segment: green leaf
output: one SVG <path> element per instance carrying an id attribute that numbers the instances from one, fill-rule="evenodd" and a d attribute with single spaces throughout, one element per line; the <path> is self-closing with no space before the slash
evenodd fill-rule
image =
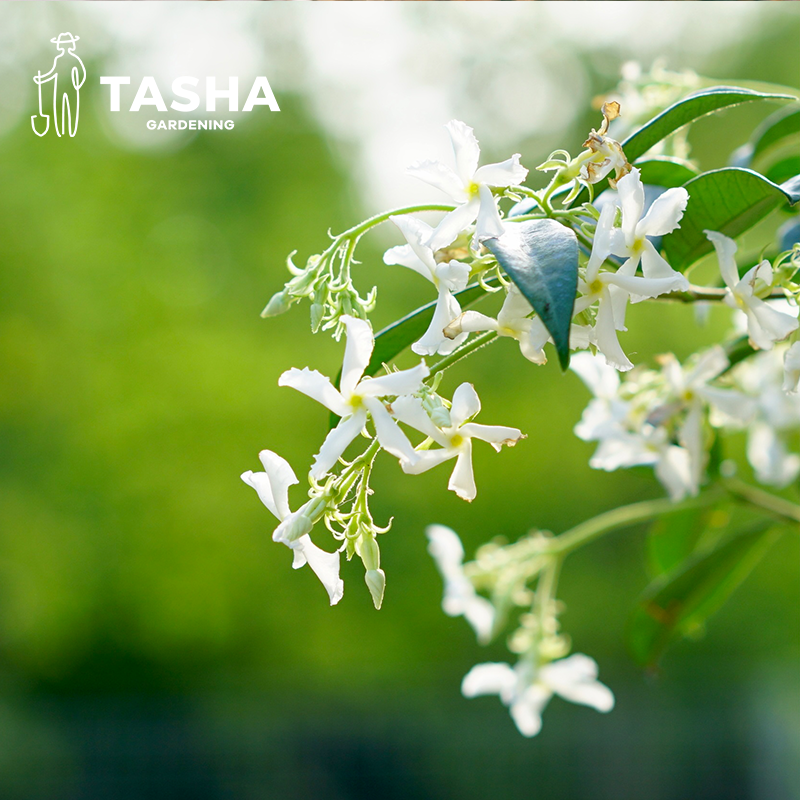
<path id="1" fill-rule="evenodd" d="M 793 179 L 779 186 L 753 170 L 730 167 L 704 173 L 686 183 L 685 187 L 689 193 L 689 201 L 679 228 L 664 237 L 662 243 L 667 259 L 674 269 L 683 271 L 713 249 L 703 230 L 717 231 L 734 239 L 781 205 L 794 205 L 800 198 L 798 182 Z"/>
<path id="2" fill-rule="evenodd" d="M 621 143 L 627 159 L 631 163 L 642 157 L 654 146 L 673 133 L 698 119 L 726 108 L 744 103 L 763 100 L 775 102 L 796 102 L 797 98 L 788 94 L 766 93 L 738 87 L 719 86 L 692 94 L 678 101 L 645 124 Z M 595 197 L 607 188 L 608 184 L 606 178 L 593 187 Z M 575 206 L 586 201 L 588 193 L 585 187 L 571 205 Z"/>
<path id="3" fill-rule="evenodd" d="M 744 580 L 781 533 L 772 520 L 765 520 L 749 531 L 732 536 L 713 550 L 694 554 L 680 566 L 654 580 L 641 596 L 629 624 L 629 642 L 633 655 L 640 664 L 651 665 L 657 661 L 672 640 L 681 636 L 692 636 L 701 631 L 705 620 L 718 609 Z"/>
<path id="4" fill-rule="evenodd" d="M 715 513 L 713 508 L 688 508 L 671 514 L 662 516 L 651 525 L 647 539 L 648 572 L 654 577 L 671 571 L 691 555 L 703 533 L 708 527 L 711 516 Z"/>
<path id="5" fill-rule="evenodd" d="M 501 266 L 531 304 L 553 338 L 562 369 L 567 369 L 569 362 L 569 332 L 577 286 L 578 264 L 578 247 L 576 235 L 571 229 L 551 219 L 537 219 L 516 223 L 505 223 L 503 236 L 483 242 L 494 255 Z"/>
<path id="6" fill-rule="evenodd" d="M 800 174 L 800 155 L 792 155 L 777 161 L 764 170 L 764 175 L 771 181 L 775 183 L 781 184 L 788 181 L 793 177 Z"/>
<path id="7" fill-rule="evenodd" d="M 749 142 L 736 151 L 733 163 L 737 166 L 748 166 L 773 147 L 788 138 L 800 134 L 800 107 L 793 106 L 777 111 L 762 122 L 754 132 Z"/>
<path id="8" fill-rule="evenodd" d="M 680 187 L 693 178 L 698 176 L 699 172 L 681 160 L 667 157 L 660 157 L 639 161 L 636 166 L 640 169 L 642 182 L 647 185 L 660 186 L 666 188 Z"/>
<path id="9" fill-rule="evenodd" d="M 621 143 L 630 163 L 642 156 L 656 144 L 674 132 L 700 118 L 725 108 L 752 101 L 765 100 L 776 102 L 796 102 L 797 98 L 787 94 L 764 93 L 742 88 L 721 86 L 697 92 L 678 101 L 651 120 Z"/>

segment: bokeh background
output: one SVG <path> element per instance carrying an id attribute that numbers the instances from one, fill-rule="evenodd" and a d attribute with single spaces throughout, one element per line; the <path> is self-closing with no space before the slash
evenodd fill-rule
<path id="1" fill-rule="evenodd" d="M 291 571 L 288 550 L 271 543 L 272 518 L 238 477 L 266 446 L 284 455 L 302 476 L 327 428 L 324 409 L 275 383 L 282 369 L 308 365 L 334 375 L 342 348 L 324 336 L 311 337 L 306 307 L 267 322 L 258 313 L 285 279 L 284 258 L 296 248 L 301 259 L 325 246 L 326 236 L 384 208 L 437 197 L 403 173 L 413 159 L 447 154 L 443 123 L 455 116 L 474 126 L 489 160 L 517 151 L 531 168 L 558 146 L 576 151 L 598 119 L 591 99 L 615 86 L 625 61 L 691 70 L 716 79 L 796 83 L 800 17 L 791 3 L 625 3 L 507 4 L 2 3 L 0 12 L 0 798 L 230 798 L 294 800 L 546 798 L 550 800 L 787 800 L 800 797 L 798 541 L 784 536 L 709 626 L 706 638 L 674 647 L 657 674 L 642 674 L 625 652 L 627 614 L 647 581 L 643 530 L 624 531 L 571 557 L 563 576 L 564 624 L 578 650 L 595 656 L 618 704 L 608 717 L 554 699 L 539 738 L 524 741 L 496 698 L 461 699 L 459 680 L 475 662 L 507 658 L 502 644 L 479 649 L 465 623 L 440 612 L 441 582 L 425 549 L 424 526 L 432 520 L 454 526 L 470 550 L 493 535 L 514 539 L 533 526 L 559 531 L 611 506 L 660 493 L 647 471 L 597 475 L 586 466 L 592 447 L 570 434 L 588 397 L 577 377 L 525 363 L 512 341 L 501 342 L 447 374 L 447 387 L 472 379 L 484 401 L 483 422 L 517 425 L 530 437 L 513 451 L 475 453 L 479 498 L 470 506 L 445 491 L 447 470 L 407 478 L 387 459 L 376 469 L 374 507 L 378 521 L 396 518 L 381 547 L 389 584 L 382 612 L 373 610 L 358 564 L 345 564 L 346 598 L 333 609 L 310 570 Z M 235 130 L 181 135 L 145 131 L 150 112 L 111 114 L 98 75 L 131 75 L 125 110 L 142 75 L 155 75 L 165 95 L 176 75 L 239 77 L 244 92 L 255 75 L 268 74 L 282 111 L 221 115 L 235 120 Z M 52 38 L 65 29 L 81 36 L 78 50 L 88 69 L 76 138 L 34 137 L 28 121 L 37 108 L 31 76 L 52 63 Z M 698 327 L 690 309 L 666 305 L 633 312 L 626 344 L 640 360 L 670 348 L 682 356 L 725 333 L 724 313 Z M 378 328 L 430 299 L 427 284 L 379 259 L 398 237 L 386 228 L 365 242 L 359 282 L 379 286 Z M 690 138 L 703 167 L 722 166 L 771 107 L 750 105 L 698 123 Z M 773 218 L 745 243 L 755 253 L 782 220 Z"/>

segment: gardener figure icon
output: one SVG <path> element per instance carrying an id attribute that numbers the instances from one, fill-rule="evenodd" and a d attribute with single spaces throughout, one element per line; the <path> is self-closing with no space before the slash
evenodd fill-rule
<path id="1" fill-rule="evenodd" d="M 53 84 L 53 99 L 52 114 L 56 133 L 59 137 L 67 133 L 73 138 L 77 132 L 79 116 L 79 97 L 80 89 L 86 78 L 86 71 L 81 59 L 75 54 L 75 45 L 79 38 L 66 31 L 50 41 L 56 45 L 59 52 L 55 57 L 52 68 L 46 73 L 37 72 L 33 79 L 38 86 L 39 102 L 39 114 L 31 117 L 33 130 L 39 136 L 43 136 L 47 133 L 50 123 L 50 115 L 44 113 L 42 86 L 51 80 Z M 44 119 L 43 130 L 40 120 Z"/>

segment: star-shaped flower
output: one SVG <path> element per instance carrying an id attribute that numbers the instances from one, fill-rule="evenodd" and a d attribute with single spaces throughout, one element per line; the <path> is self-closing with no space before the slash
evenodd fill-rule
<path id="1" fill-rule="evenodd" d="M 474 387 L 468 383 L 463 383 L 455 390 L 449 414 L 449 424 L 438 428 L 425 411 L 420 398 L 408 396 L 401 397 L 392 404 L 392 412 L 397 419 L 424 434 L 433 442 L 440 445 L 438 449 L 417 451 L 417 461 L 406 460 L 400 463 L 405 473 L 418 475 L 454 457 L 457 461 L 447 487 L 467 502 L 473 500 L 477 494 L 472 464 L 472 438 L 478 439 L 489 443 L 499 452 L 504 444 L 513 446 L 524 436 L 519 429 L 501 426 L 488 426 L 469 422 L 480 412 L 480 401 Z"/>
<path id="2" fill-rule="evenodd" d="M 477 219 L 476 238 L 479 242 L 502 235 L 503 229 L 496 203 L 490 187 L 503 188 L 522 184 L 529 171 L 521 165 L 518 154 L 503 162 L 478 167 L 480 148 L 472 128 L 459 121 L 453 120 L 446 125 L 453 147 L 456 165 L 455 170 L 437 160 L 418 162 L 408 168 L 408 173 L 440 189 L 451 197 L 459 206 L 444 217 L 432 234 L 427 244 L 434 251 L 446 246 L 453 242 L 459 234 Z"/>
<path id="3" fill-rule="evenodd" d="M 717 232 L 706 230 L 705 233 L 716 249 L 721 274 L 727 287 L 725 301 L 732 308 L 741 310 L 746 315 L 748 336 L 752 345 L 757 349 L 770 350 L 776 341 L 784 339 L 797 329 L 799 324 L 797 318 L 779 311 L 756 295 L 756 282 L 760 281 L 764 287 L 771 287 L 773 280 L 772 266 L 766 260 L 754 266 L 740 279 L 735 257 L 737 246 L 733 240 Z"/>
<path id="4" fill-rule="evenodd" d="M 463 615 L 475 632 L 479 642 L 486 643 L 490 639 L 495 616 L 495 609 L 490 601 L 476 593 L 473 585 L 463 571 L 464 548 L 458 536 L 452 529 L 442 525 L 429 525 L 425 531 L 429 541 L 428 551 L 433 557 L 445 583 L 444 597 L 442 601 L 442 607 L 446 614 L 453 617 Z"/>
<path id="5" fill-rule="evenodd" d="M 415 463 L 418 457 L 407 438 L 394 421 L 380 398 L 410 394 L 418 390 L 429 373 L 428 367 L 422 362 L 416 367 L 376 378 L 364 378 L 363 374 L 369 363 L 375 341 L 370 326 L 366 321 L 345 315 L 341 317 L 348 333 L 339 391 L 335 389 L 329 378 L 314 370 L 292 368 L 281 375 L 278 382 L 280 386 L 289 386 L 316 400 L 341 418 L 339 424 L 329 433 L 316 457 L 310 474 L 313 479 L 319 480 L 334 466 L 347 447 L 363 429 L 369 416 L 373 421 L 378 439 L 382 448 L 398 458 L 403 465 Z"/>
<path id="6" fill-rule="evenodd" d="M 430 325 L 419 341 L 412 345 L 412 350 L 421 355 L 446 355 L 452 352 L 467 338 L 465 334 L 452 339 L 445 336 L 443 330 L 462 313 L 459 304 L 453 293 L 466 287 L 470 272 L 470 266 L 455 260 L 444 263 L 437 263 L 432 249 L 425 244 L 434 231 L 423 221 L 407 216 L 389 217 L 406 239 L 407 244 L 390 248 L 384 255 L 384 262 L 388 265 L 400 265 L 414 270 L 432 283 L 438 291 L 437 302 Z"/>
<path id="7" fill-rule="evenodd" d="M 594 660 L 583 654 L 574 654 L 566 658 L 551 662 L 537 669 L 525 659 L 513 667 L 506 663 L 485 663 L 474 666 L 462 680 L 462 694 L 468 698 L 489 694 L 498 694 L 503 704 L 507 706 L 520 733 L 527 737 L 534 737 L 541 729 L 542 723 L 541 714 L 554 693 L 571 702 L 589 706 L 601 712 L 608 712 L 614 707 L 614 698 L 611 690 L 597 680 L 598 668 Z"/>
<path id="8" fill-rule="evenodd" d="M 256 490 L 261 501 L 280 523 L 273 534 L 273 540 L 287 545 L 293 552 L 293 568 L 297 569 L 308 563 L 322 583 L 329 595 L 331 605 L 335 605 L 343 597 L 343 582 L 339 576 L 340 559 L 338 552 L 330 553 L 320 549 L 312 541 L 309 535 L 313 522 L 308 515 L 313 505 L 319 501 L 311 500 L 297 511 L 291 512 L 288 500 L 288 489 L 298 481 L 291 467 L 286 460 L 269 450 L 264 450 L 259 453 L 265 472 L 246 471 L 241 476 L 242 480 Z"/>

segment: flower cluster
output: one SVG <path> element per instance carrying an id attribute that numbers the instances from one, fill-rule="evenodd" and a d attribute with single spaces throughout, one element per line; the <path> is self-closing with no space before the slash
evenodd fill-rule
<path id="1" fill-rule="evenodd" d="M 573 431 L 580 438 L 597 444 L 589 466 L 607 471 L 649 465 L 669 497 L 636 508 L 637 520 L 691 506 L 708 482 L 731 485 L 737 436 L 741 436 L 754 480 L 782 490 L 800 476 L 800 324 L 798 320 L 800 247 L 739 267 L 735 240 L 717 230 L 702 231 L 690 197 L 694 183 L 647 186 L 645 161 L 630 161 L 611 131 L 619 130 L 620 104 L 612 100 L 602 105 L 603 125 L 590 133 L 577 157 L 558 149 L 536 170 L 552 174 L 548 186 L 536 191 L 523 185 L 529 174 L 517 153 L 502 162 L 480 166 L 480 147 L 472 129 L 456 119 L 447 124 L 455 165 L 426 160 L 412 164 L 407 173 L 443 191 L 449 202 L 398 209 L 372 218 L 337 236 L 302 269 L 287 261 L 292 278 L 270 301 L 263 314 L 274 317 L 302 299 L 310 301 L 312 330 L 331 329 L 335 338 L 346 335 L 342 368 L 337 382 L 309 367 L 288 369 L 277 381 L 322 404 L 333 421 L 309 468 L 307 499 L 292 512 L 288 489 L 299 482 L 288 462 L 268 449 L 259 454 L 264 470 L 241 475 L 278 522 L 272 539 L 292 549 L 294 569 L 309 564 L 335 606 L 343 596 L 339 558 L 361 558 L 373 605 L 382 607 L 386 584 L 377 538 L 391 528 L 375 524 L 370 507 L 372 466 L 381 451 L 392 457 L 405 475 L 418 475 L 452 461 L 447 488 L 469 503 L 478 496 L 471 451 L 476 440 L 500 451 L 526 437 L 519 428 L 475 422 L 482 406 L 474 385 L 464 380 L 446 398 L 439 390 L 446 369 L 495 340 L 514 339 L 525 362 L 546 365 L 548 344 L 556 347 L 562 367 L 568 362 L 593 395 Z M 498 540 L 483 545 L 469 563 L 457 533 L 442 525 L 428 526 L 429 550 L 444 581 L 443 611 L 466 618 L 481 644 L 493 640 L 513 621 L 508 643 L 516 662 L 476 664 L 462 680 L 465 697 L 497 693 L 523 736 L 539 733 L 543 708 L 554 695 L 606 712 L 615 704 L 611 691 L 597 680 L 598 664 L 573 648 L 560 626 L 556 586 L 563 561 L 573 549 L 634 516 L 609 513 L 557 536 L 537 530 L 508 545 Z M 717 303 L 732 309 L 735 336 L 680 361 L 672 352 L 658 357 L 654 366 L 634 365 L 621 344 L 629 304 L 668 299 Z M 383 263 L 413 271 L 434 288 L 417 309 L 388 329 L 379 349 L 369 319 L 378 297 L 374 288 L 363 297 L 353 286 L 350 271 L 361 236 L 383 222 L 392 222 L 403 240 L 383 253 Z M 661 238 L 692 237 L 693 253 L 715 251 L 717 264 L 709 286 L 692 285 L 677 250 Z M 633 115 L 673 101 L 697 76 L 663 73 L 654 95 L 641 101 Z M 764 490 L 751 487 L 741 496 L 775 516 L 798 521 L 800 512 L 782 498 L 765 499 Z M 406 346 L 423 360 L 399 370 L 391 362 Z M 334 539 L 333 550 L 320 548 L 310 537 L 320 523 Z M 663 147 L 673 155 L 687 155 L 687 140 L 679 134 Z M 741 233 L 739 217 L 712 223 L 722 231 Z M 683 175 L 695 167 L 674 159 L 663 163 Z M 470 306 L 494 298 L 496 316 Z M 434 225 L 416 216 L 432 210 L 443 214 Z M 630 96 L 641 76 L 631 73 L 624 96 Z M 537 245 L 536 231 L 558 243 Z"/>

